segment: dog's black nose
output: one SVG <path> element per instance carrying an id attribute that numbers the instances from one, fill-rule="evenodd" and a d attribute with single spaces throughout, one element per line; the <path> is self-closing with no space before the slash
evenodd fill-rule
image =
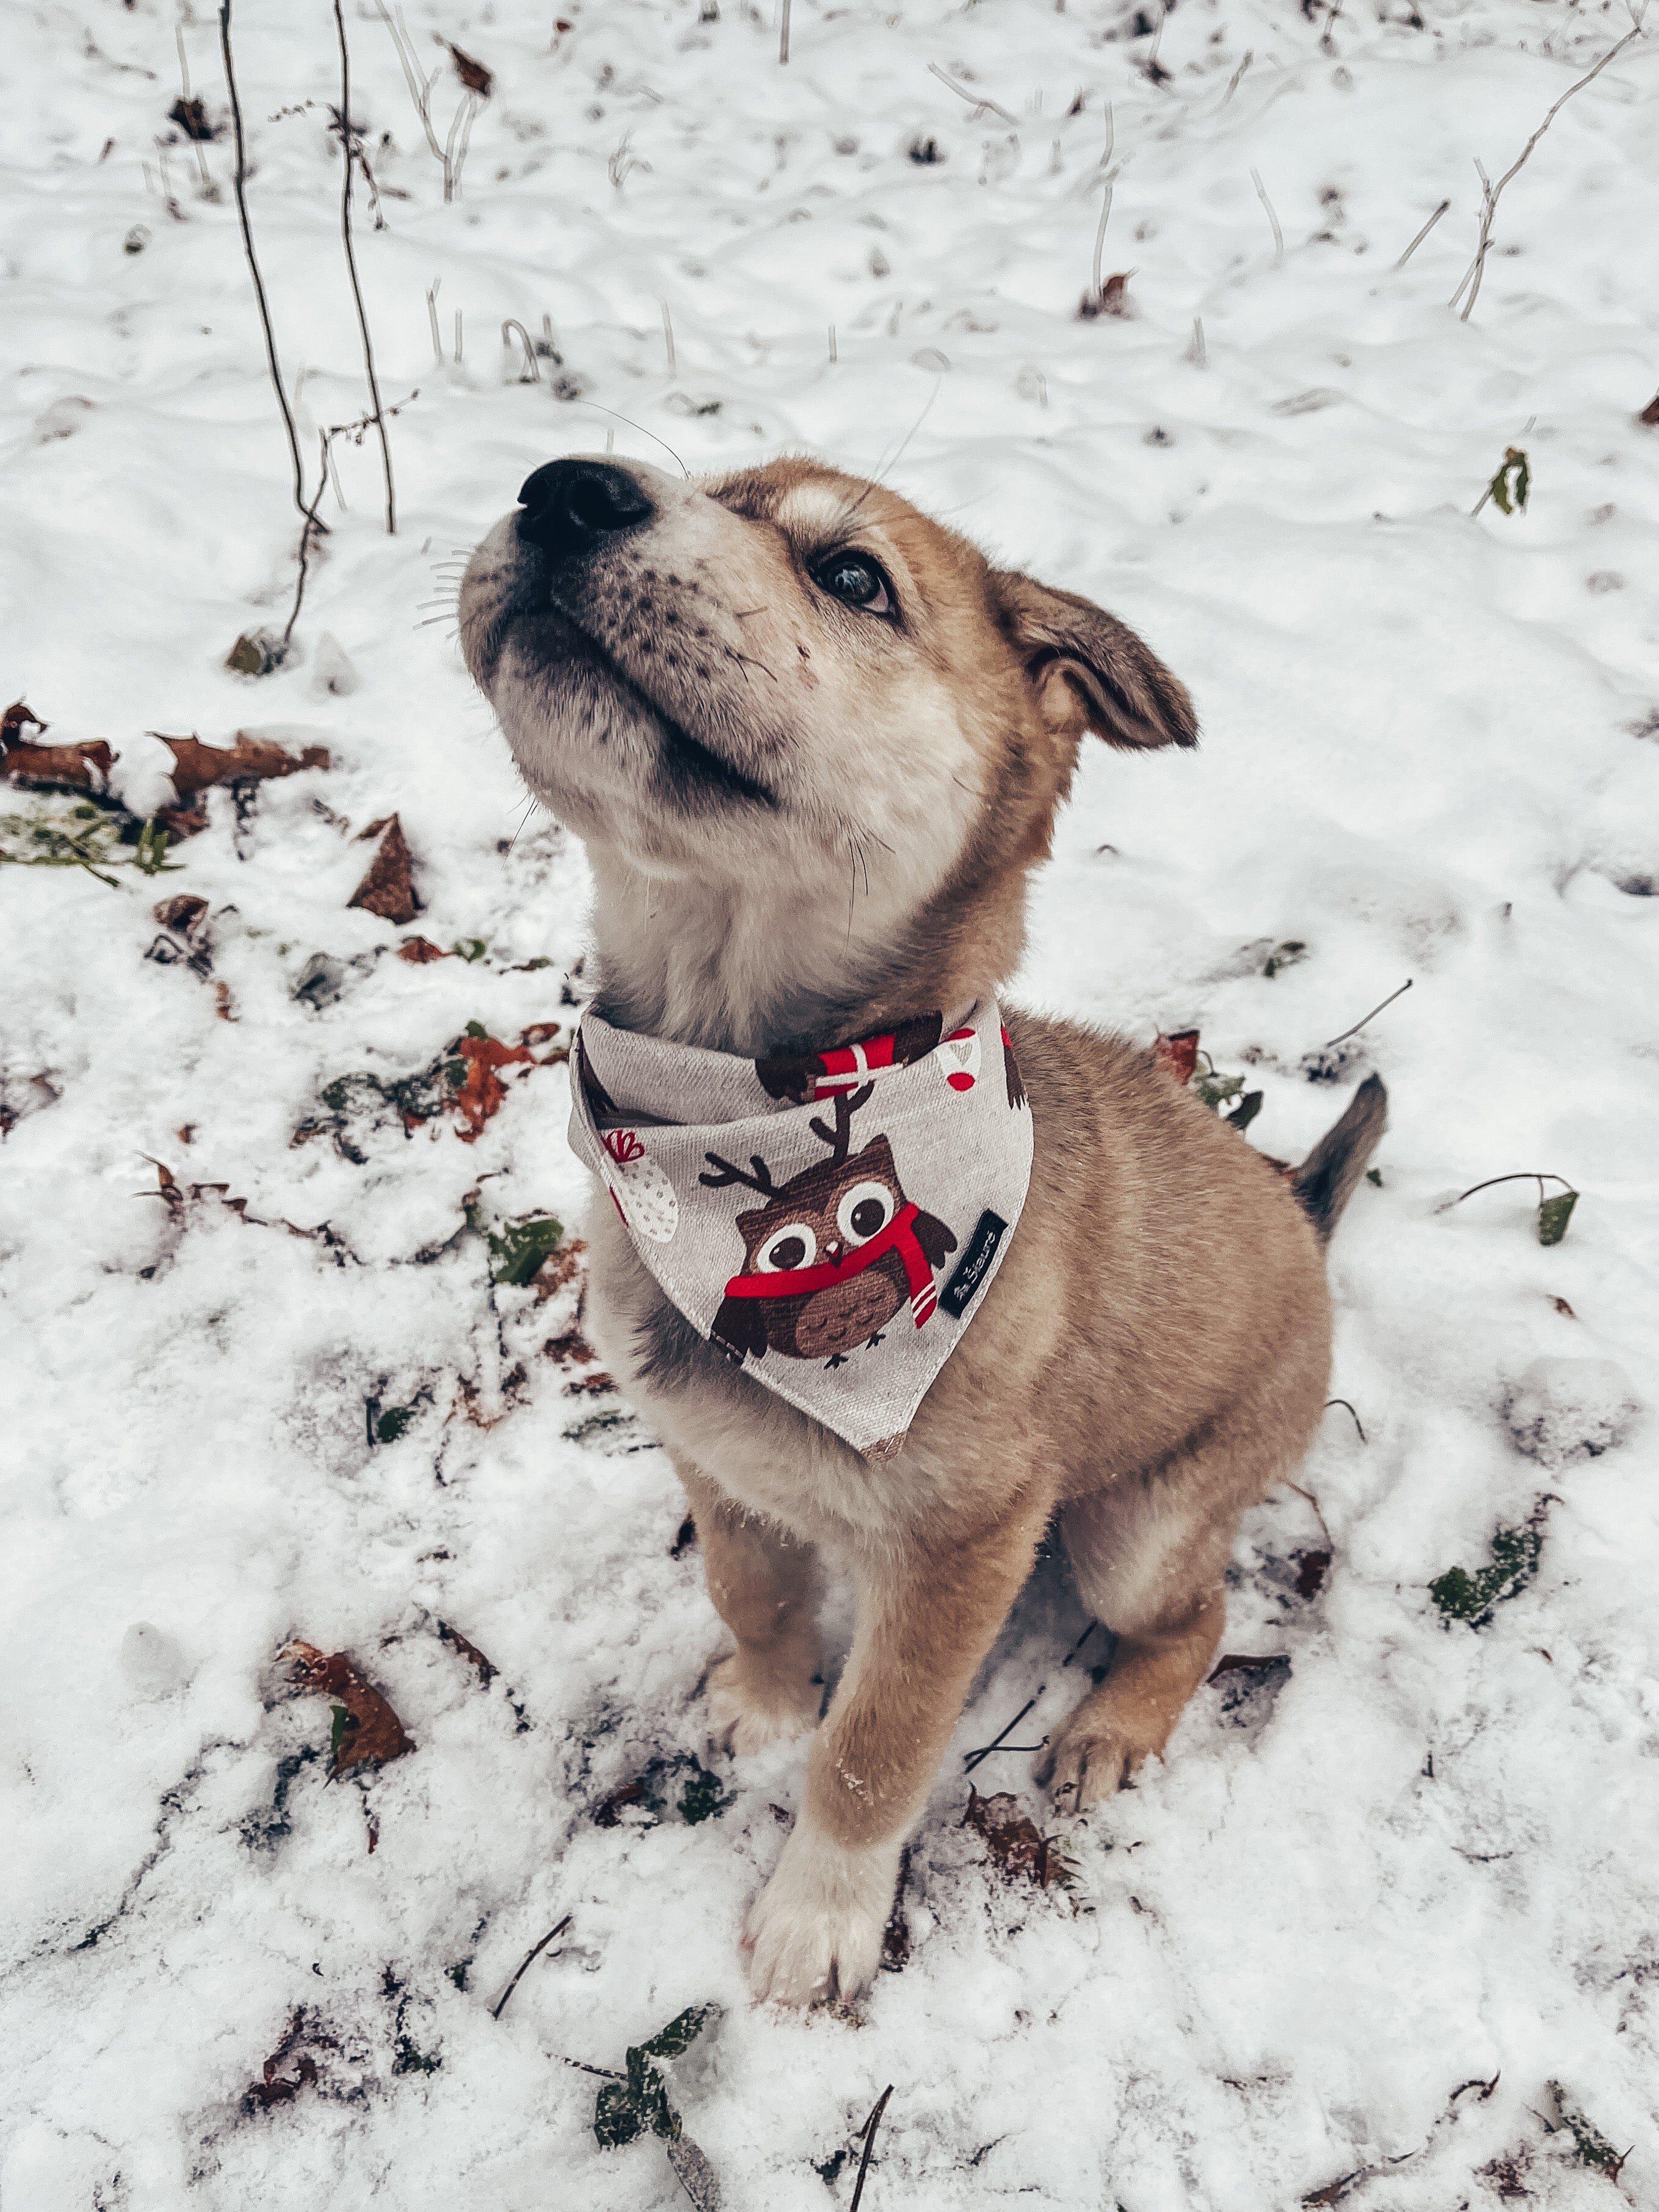
<path id="1" fill-rule="evenodd" d="M 635 478 L 622 468 L 585 459 L 563 459 L 542 465 L 526 480 L 518 495 L 523 512 L 517 521 L 520 536 L 540 547 L 556 560 L 581 557 L 594 552 L 609 539 L 639 528 L 654 515 L 653 504 Z"/>

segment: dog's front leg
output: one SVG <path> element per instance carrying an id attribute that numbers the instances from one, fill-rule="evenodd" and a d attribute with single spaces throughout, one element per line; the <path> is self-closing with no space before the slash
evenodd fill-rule
<path id="1" fill-rule="evenodd" d="M 770 1742 L 801 1734 L 816 1724 L 819 1709 L 817 1605 L 820 1581 L 814 1549 L 775 1524 L 745 1512 L 696 1467 L 677 1460 L 697 1528 L 711 1601 L 736 1639 L 737 1650 L 714 1667 L 708 1682 L 712 1734 L 738 1755 L 754 1753 Z"/>
<path id="2" fill-rule="evenodd" d="M 793 2004 L 855 1996 L 877 1971 L 904 1839 L 921 1808 L 975 1674 L 1030 1571 L 1044 1516 L 1027 1515 L 974 1541 L 860 1561 L 858 1625 L 845 1675 L 812 1746 L 803 1809 L 770 1880 L 750 1913 L 745 1942 L 752 1948 L 750 1984 L 757 1996 Z"/>

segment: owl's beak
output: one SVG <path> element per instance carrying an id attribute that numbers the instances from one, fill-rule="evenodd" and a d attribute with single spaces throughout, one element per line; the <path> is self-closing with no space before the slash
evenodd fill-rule
<path id="1" fill-rule="evenodd" d="M 842 1254 L 843 1247 L 838 1240 L 828 1240 L 823 1249 L 827 1256 L 832 1262 L 838 1263 Z"/>

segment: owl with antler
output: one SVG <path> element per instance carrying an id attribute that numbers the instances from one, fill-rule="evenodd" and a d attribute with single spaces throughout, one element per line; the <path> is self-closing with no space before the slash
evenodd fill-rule
<path id="1" fill-rule="evenodd" d="M 741 1184 L 755 1189 L 767 1202 L 736 1219 L 746 1250 L 744 1269 L 728 1282 L 711 1332 L 712 1342 L 739 1363 L 773 1350 L 785 1357 L 840 1366 L 854 1349 L 880 1344 L 885 1327 L 908 1305 L 915 1328 L 922 1328 L 938 1304 L 933 1274 L 957 1243 L 946 1224 L 907 1200 L 884 1133 L 850 1152 L 851 1115 L 871 1097 L 869 1084 L 849 1097 L 841 1091 L 833 1098 L 834 1127 L 815 1118 L 808 1126 L 831 1149 L 829 1156 L 779 1186 L 758 1155 L 744 1170 L 711 1152 L 706 1155 L 714 1172 L 699 1177 L 710 1188 Z"/>

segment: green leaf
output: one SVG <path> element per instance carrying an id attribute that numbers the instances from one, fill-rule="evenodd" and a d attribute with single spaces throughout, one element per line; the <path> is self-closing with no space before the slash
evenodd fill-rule
<path id="1" fill-rule="evenodd" d="M 718 1776 L 707 1770 L 694 1759 L 690 1774 L 678 1802 L 678 1808 L 687 1825 L 697 1825 L 724 1812 L 731 1802 Z"/>
<path id="2" fill-rule="evenodd" d="M 1243 1091 L 1246 1079 L 1242 1075 L 1224 1076 L 1212 1070 L 1196 1073 L 1191 1080 L 1189 1088 L 1210 1110 L 1218 1112 L 1221 1107 L 1239 1096 Z"/>
<path id="3" fill-rule="evenodd" d="M 1607 2139 L 1583 2112 L 1570 2106 L 1559 2084 L 1553 2081 L 1549 2086 L 1554 2094 L 1561 2124 L 1572 2135 L 1580 2163 L 1603 2172 L 1615 2182 L 1629 2153 L 1620 2155 Z"/>
<path id="4" fill-rule="evenodd" d="M 418 1409 L 415 1405 L 392 1408 L 380 1415 L 376 1424 L 375 1433 L 377 1441 L 381 1443 L 392 1443 L 398 1440 L 414 1423 Z"/>
<path id="5" fill-rule="evenodd" d="M 1286 968 L 1297 964 L 1307 957 L 1307 945 L 1302 940 L 1286 940 L 1277 946 L 1266 963 L 1263 972 L 1267 978 L 1271 979 Z"/>
<path id="6" fill-rule="evenodd" d="M 331 1715 L 331 1758 L 334 1766 L 337 1769 L 340 1753 L 349 1726 L 350 1717 L 348 1709 L 342 1705 L 332 1707 Z"/>
<path id="7" fill-rule="evenodd" d="M 1538 1215 L 1538 1240 L 1540 1245 L 1552 1246 L 1559 1243 L 1565 1237 L 1572 1212 L 1580 1194 L 1575 1190 L 1570 1189 L 1540 1201 Z"/>
<path id="8" fill-rule="evenodd" d="M 1249 1127 L 1259 1113 L 1263 1103 L 1264 1093 L 1260 1091 L 1246 1093 L 1231 1115 L 1224 1117 L 1229 1127 L 1241 1132 Z"/>
<path id="9" fill-rule="evenodd" d="M 464 1034 L 470 1038 L 483 1040 L 487 1038 L 489 1033 L 485 1025 L 475 1020 L 469 1020 L 466 1024 Z"/>
<path id="10" fill-rule="evenodd" d="M 563 1235 L 562 1223 L 550 1216 L 504 1224 L 499 1232 L 489 1233 L 488 1242 L 491 1257 L 490 1278 L 495 1284 L 523 1286 L 530 1283 L 545 1259 L 556 1249 Z"/>
<path id="11" fill-rule="evenodd" d="M 487 950 L 487 940 L 481 938 L 456 939 L 450 949 L 453 954 L 471 964 L 483 957 Z M 484 1034 L 475 1024 L 469 1024 L 468 1034 Z"/>
<path id="12" fill-rule="evenodd" d="M 628 2083 L 609 2083 L 599 2092 L 596 2105 L 593 2130 L 600 2148 L 617 2148 L 634 2141 L 641 2133 L 645 2124 Z"/>
<path id="13" fill-rule="evenodd" d="M 1462 1620 L 1478 1629 L 1490 1623 L 1496 1605 L 1516 1596 L 1528 1585 L 1536 1573 L 1543 1540 L 1541 1506 L 1523 1528 L 1497 1529 L 1491 1542 L 1492 1563 L 1472 1575 L 1455 1566 L 1429 1584 L 1431 1596 L 1447 1620 Z"/>
<path id="14" fill-rule="evenodd" d="M 1380 1188 L 1383 1188 L 1383 1181 L 1381 1172 L 1373 1167 L 1366 1171 L 1366 1180 L 1375 1187 Z"/>
<path id="15" fill-rule="evenodd" d="M 688 2007 L 648 2042 L 637 2048 L 647 2057 L 672 2059 L 684 2055 L 711 2021 L 720 2017 L 721 2008 L 714 2002 Z"/>
<path id="16" fill-rule="evenodd" d="M 1530 488 L 1530 472 L 1528 457 L 1523 450 L 1510 447 L 1506 449 L 1504 459 L 1488 486 L 1490 496 L 1505 515 L 1526 507 Z"/>

